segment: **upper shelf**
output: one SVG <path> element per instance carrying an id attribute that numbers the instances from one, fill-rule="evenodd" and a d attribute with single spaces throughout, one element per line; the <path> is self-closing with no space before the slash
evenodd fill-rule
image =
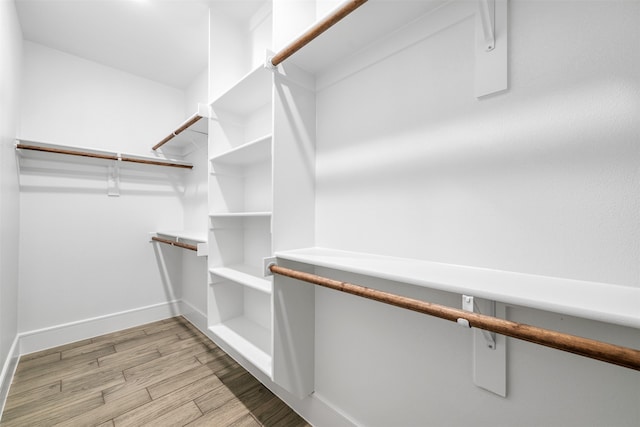
<path id="1" fill-rule="evenodd" d="M 206 143 L 208 134 L 208 121 L 202 119 L 210 116 L 207 105 L 198 105 L 198 111 L 187 119 L 167 136 L 151 148 L 155 151 L 162 148 L 162 152 L 167 152 L 174 155 L 184 156 L 192 152 L 191 148 L 201 143 Z M 164 145 L 170 142 L 170 146 Z"/>
<path id="2" fill-rule="evenodd" d="M 215 100 L 211 104 L 214 116 L 216 111 L 220 110 L 241 116 L 244 116 L 257 110 L 270 102 L 272 95 L 272 81 L 273 77 L 270 71 L 261 65 L 250 72 L 246 75 L 236 84 Z"/>
<path id="3" fill-rule="evenodd" d="M 425 261 L 319 248 L 307 248 L 298 250 L 275 252 L 278 258 L 370 276 L 435 289 L 467 295 L 589 319 L 636 328 L 640 328 L 640 288 L 535 275 L 431 262 Z"/>
<path id="4" fill-rule="evenodd" d="M 319 35 L 302 48 L 287 59 L 308 72 L 315 73 L 325 70 L 337 61 L 350 55 L 381 39 L 395 30 L 404 26 L 413 21 L 418 17 L 435 9 L 449 1 L 443 0 L 425 0 L 421 1 L 409 0 L 383 1 L 370 0 L 334 24 L 331 28 Z M 310 31 L 319 23 L 329 18 L 353 1 L 345 1 L 338 7 L 319 19 L 299 36 L 293 40 L 304 39 Z"/>
<path id="5" fill-rule="evenodd" d="M 176 160 L 142 156 L 80 147 L 75 147 L 31 141 L 21 140 L 17 140 L 16 148 L 21 157 L 27 157 L 39 159 L 45 159 L 51 156 L 71 156 L 77 159 L 84 159 L 81 161 L 96 161 L 101 163 L 105 160 L 132 163 L 164 166 L 185 169 L 192 169 L 193 165 L 189 163 Z"/>

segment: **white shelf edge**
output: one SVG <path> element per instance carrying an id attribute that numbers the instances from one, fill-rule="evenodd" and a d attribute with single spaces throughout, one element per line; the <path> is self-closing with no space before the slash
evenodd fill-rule
<path id="1" fill-rule="evenodd" d="M 260 275 L 261 271 L 259 268 L 243 266 L 245 265 L 238 266 L 230 265 L 232 266 L 220 267 L 216 267 L 209 270 L 211 274 L 215 275 L 253 289 L 268 294 L 272 294 L 272 283 L 270 279 L 266 279 Z"/>
<path id="2" fill-rule="evenodd" d="M 534 308 L 618 325 L 640 328 L 640 311 L 637 306 L 640 301 L 640 288 L 618 285 L 544 276 L 409 259 L 313 247 L 275 253 L 276 258 L 365 275 L 454 293 L 471 295 L 500 302 Z"/>
<path id="3" fill-rule="evenodd" d="M 237 212 L 215 213 L 209 213 L 210 218 L 239 218 L 262 217 L 271 217 L 272 212 L 268 211 L 258 211 L 254 212 Z"/>
<path id="4" fill-rule="evenodd" d="M 228 320 L 221 323 L 209 326 L 209 330 L 218 337 L 239 353 L 246 359 L 271 378 L 272 376 L 272 356 L 257 345 L 254 341 L 256 338 L 261 339 L 256 334 L 264 334 L 263 339 L 270 340 L 270 334 L 268 330 L 243 317 Z M 242 330 L 245 334 L 237 332 L 238 329 Z"/>

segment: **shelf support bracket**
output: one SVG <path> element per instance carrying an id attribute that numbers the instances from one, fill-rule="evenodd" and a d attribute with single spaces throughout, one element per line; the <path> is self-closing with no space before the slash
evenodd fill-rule
<path id="1" fill-rule="evenodd" d="M 495 316 L 495 301 L 487 301 L 485 305 L 488 309 L 484 312 L 480 310 L 476 301 L 473 296 L 463 295 L 462 298 L 462 306 L 463 310 L 471 312 L 476 312 L 482 314 L 491 316 Z M 481 330 L 488 348 L 494 350 L 496 346 L 495 338 L 496 334 L 485 330 Z"/>
<path id="2" fill-rule="evenodd" d="M 506 397 L 506 337 L 502 335 L 493 333 L 481 329 L 473 328 L 473 380 L 475 385 L 503 397 Z M 462 294 L 462 306 L 463 310 L 502 318 L 506 318 L 506 308 L 504 304 L 498 304 L 494 301 L 477 298 Z"/>
<path id="3" fill-rule="evenodd" d="M 508 48 L 508 27 L 507 0 L 478 0 L 475 26 L 476 30 L 475 67 L 475 96 L 479 98 L 506 90 L 508 86 L 507 60 Z"/>
<path id="4" fill-rule="evenodd" d="M 120 187 L 119 160 L 115 160 L 113 166 L 108 166 L 107 187 L 107 195 L 111 197 L 120 197 Z"/>
<path id="5" fill-rule="evenodd" d="M 485 51 L 492 51 L 495 47 L 495 0 L 479 0 L 479 14 L 483 32 L 485 44 Z"/>

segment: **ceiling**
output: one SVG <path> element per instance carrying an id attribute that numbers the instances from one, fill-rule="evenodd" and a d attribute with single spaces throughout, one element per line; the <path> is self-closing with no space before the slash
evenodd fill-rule
<path id="1" fill-rule="evenodd" d="M 208 11 L 210 6 L 233 19 L 242 20 L 257 10 L 264 1 L 252 0 L 15 0 L 18 14 L 25 40 L 31 41 L 183 90 L 208 66 Z"/>

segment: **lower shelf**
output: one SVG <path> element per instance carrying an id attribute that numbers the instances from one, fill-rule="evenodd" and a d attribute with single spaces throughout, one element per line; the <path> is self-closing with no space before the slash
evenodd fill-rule
<path id="1" fill-rule="evenodd" d="M 271 337 L 270 331 L 245 317 L 237 317 L 209 327 L 210 331 L 224 341 L 259 369 L 270 377 L 272 376 Z"/>

